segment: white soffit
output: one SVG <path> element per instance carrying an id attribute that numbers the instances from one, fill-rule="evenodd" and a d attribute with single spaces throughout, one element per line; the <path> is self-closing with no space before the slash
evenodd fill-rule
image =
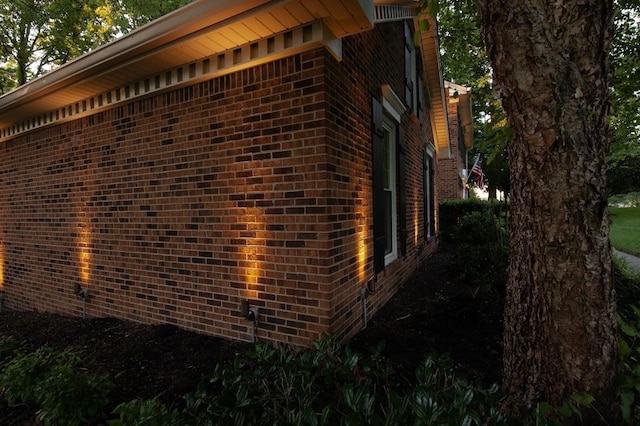
<path id="1" fill-rule="evenodd" d="M 434 135 L 434 142 L 437 152 L 438 159 L 445 159 L 452 158 L 451 144 L 450 140 L 447 109 L 444 82 L 440 60 L 439 43 L 437 36 L 437 22 L 425 11 L 418 19 L 428 21 L 428 29 L 420 31 L 419 42 L 424 63 L 423 70 L 423 77 L 430 101 L 429 113 Z"/>
<path id="2" fill-rule="evenodd" d="M 371 29 L 373 25 L 373 2 L 369 0 L 197 0 L 112 42 L 97 49 L 5 95 L 0 98 L 0 141 L 43 126 L 85 115 L 130 99 L 235 71 L 322 45 L 336 57 L 341 58 L 341 37 Z"/>

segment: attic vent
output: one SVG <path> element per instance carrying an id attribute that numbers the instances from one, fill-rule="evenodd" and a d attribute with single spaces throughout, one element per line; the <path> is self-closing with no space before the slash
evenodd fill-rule
<path id="1" fill-rule="evenodd" d="M 377 23 L 401 20 L 412 18 L 415 16 L 415 12 L 414 8 L 410 6 L 388 5 L 375 5 L 375 15 L 374 22 Z"/>

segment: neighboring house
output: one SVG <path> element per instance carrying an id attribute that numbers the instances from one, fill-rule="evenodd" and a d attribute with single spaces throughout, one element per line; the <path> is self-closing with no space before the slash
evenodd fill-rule
<path id="1" fill-rule="evenodd" d="M 110 316 L 148 323 L 171 323 L 190 330 L 245 340 L 257 339 L 306 345 L 328 331 L 346 339 L 358 331 L 436 247 L 437 224 L 435 179 L 442 160 L 456 154 L 449 141 L 445 92 L 440 70 L 434 22 L 415 39 L 417 3 L 363 0 L 199 1 L 192 3 L 70 63 L 0 98 L 0 282 L 5 308 L 97 317 Z M 247 320 L 248 308 L 259 311 L 256 323 Z"/>
<path id="2" fill-rule="evenodd" d="M 471 93 L 470 88 L 445 81 L 445 94 L 448 114 L 450 141 L 451 149 L 447 156 L 443 151 L 439 152 L 444 155 L 438 155 L 438 171 L 437 182 L 439 201 L 469 198 L 469 190 L 467 185 L 468 167 L 467 150 L 473 146 L 473 137 L 471 103 Z"/>

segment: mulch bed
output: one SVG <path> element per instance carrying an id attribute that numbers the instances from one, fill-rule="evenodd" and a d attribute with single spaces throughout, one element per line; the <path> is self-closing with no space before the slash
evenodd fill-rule
<path id="1" fill-rule="evenodd" d="M 116 383 L 111 399 L 118 402 L 151 398 L 158 395 L 169 405 L 180 403 L 182 395 L 195 390 L 199 382 L 211 374 L 217 363 L 231 360 L 250 349 L 250 344 L 185 331 L 170 325 L 149 326 L 110 318 L 82 319 L 35 312 L 3 312 L 0 316 L 0 336 L 11 336 L 26 343 L 30 350 L 46 345 L 60 349 L 72 347 L 83 354 L 90 363 L 87 368 L 96 373 L 109 373 Z M 395 365 L 399 373 L 411 381 L 416 368 L 428 353 L 450 354 L 463 371 L 487 384 L 500 381 L 502 300 L 498 295 L 486 294 L 476 297 L 445 268 L 450 253 L 443 249 L 431 257 L 387 305 L 368 322 L 367 327 L 351 340 L 350 345 L 356 350 L 366 353 L 381 341 L 385 343 L 384 355 Z M 24 405 L 12 407 L 0 402 L 0 418 L 3 425 L 34 425 L 34 408 Z"/>

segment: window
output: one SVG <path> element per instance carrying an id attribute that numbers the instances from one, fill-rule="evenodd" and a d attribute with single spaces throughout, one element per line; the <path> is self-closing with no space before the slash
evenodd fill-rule
<path id="1" fill-rule="evenodd" d="M 382 89 L 382 104 L 374 98 L 372 102 L 373 134 L 372 161 L 373 167 L 373 202 L 374 268 L 377 273 L 387 265 L 396 259 L 400 254 L 405 255 L 407 234 L 406 219 L 406 196 L 404 170 L 405 157 L 404 134 L 401 125 L 401 116 L 407 108 L 389 87 L 385 85 Z"/>
<path id="2" fill-rule="evenodd" d="M 383 201 L 384 205 L 384 213 L 385 251 L 385 266 L 397 258 L 397 245 L 396 240 L 393 236 L 397 235 L 397 210 L 396 201 L 397 197 L 396 178 L 396 149 L 397 131 L 398 123 L 385 114 L 383 118 L 382 160 L 381 163 L 384 195 Z"/>

